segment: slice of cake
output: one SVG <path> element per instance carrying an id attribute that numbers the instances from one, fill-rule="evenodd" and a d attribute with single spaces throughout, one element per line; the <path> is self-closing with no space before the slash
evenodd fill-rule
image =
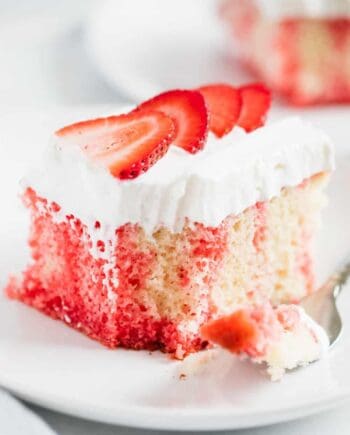
<path id="1" fill-rule="evenodd" d="M 209 322 L 201 328 L 202 337 L 222 347 L 235 354 L 249 357 L 253 362 L 266 364 L 268 372 L 272 380 L 279 380 L 287 370 L 302 366 L 319 359 L 324 355 L 329 346 L 329 340 L 324 330 L 310 318 L 300 306 L 281 304 L 275 308 L 266 300 L 243 306 L 232 313 Z"/>
<path id="2" fill-rule="evenodd" d="M 277 0 L 223 0 L 221 14 L 230 31 L 232 50 L 252 72 L 267 83 L 270 87 L 286 97 L 290 102 L 300 105 L 337 102 L 350 102 L 350 3 L 346 0 L 321 0 L 316 2 L 308 0 L 285 1 Z"/>
<path id="3" fill-rule="evenodd" d="M 208 341 L 200 336 L 200 327 L 208 321 L 233 312 L 244 303 L 254 303 L 253 294 L 265 297 L 273 304 L 296 302 L 315 289 L 312 255 L 312 241 L 325 200 L 322 190 L 333 167 L 333 155 L 330 141 L 324 133 L 297 118 L 291 118 L 262 126 L 269 106 L 269 92 L 260 84 L 236 89 L 223 83 L 192 90 L 178 90 L 166 92 L 146 102 L 127 114 L 81 122 L 60 129 L 49 146 L 44 165 L 23 182 L 23 200 L 31 215 L 30 244 L 32 258 L 27 269 L 18 277 L 11 278 L 6 290 L 9 297 L 19 300 L 111 347 L 121 346 L 136 349 L 159 349 L 180 357 L 208 346 Z"/>

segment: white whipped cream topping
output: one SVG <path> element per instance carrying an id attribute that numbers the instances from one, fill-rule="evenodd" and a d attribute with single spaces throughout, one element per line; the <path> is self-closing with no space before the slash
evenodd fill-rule
<path id="1" fill-rule="evenodd" d="M 269 18 L 276 19 L 288 17 L 313 17 L 317 18 L 338 17 L 350 17 L 350 0 L 255 0 L 256 4 L 263 15 Z"/>
<path id="2" fill-rule="evenodd" d="M 162 225 L 174 231 L 180 231 L 186 218 L 210 226 L 217 226 L 231 213 L 237 214 L 259 201 L 267 200 L 277 195 L 284 186 L 295 186 L 315 173 L 332 170 L 334 166 L 332 147 L 328 136 L 295 116 L 266 126 L 248 134 L 237 128 L 220 140 L 210 135 L 203 151 L 193 155 L 175 146 L 171 146 L 167 154 L 144 174 L 130 181 L 116 179 L 105 169 L 88 160 L 77 147 L 60 147 L 57 141 L 50 144 L 41 169 L 33 173 L 23 181 L 24 187 L 30 186 L 40 195 L 58 203 L 62 208 L 62 215 L 73 214 L 87 224 L 92 234 L 95 221 L 100 221 L 102 227 L 99 231 L 98 239 L 106 239 L 117 227 L 128 222 L 141 224 L 148 234 Z"/>

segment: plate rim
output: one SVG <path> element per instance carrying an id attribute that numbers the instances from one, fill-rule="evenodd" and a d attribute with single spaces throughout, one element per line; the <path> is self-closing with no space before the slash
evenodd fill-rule
<path id="1" fill-rule="evenodd" d="M 164 408 L 160 409 L 154 406 L 120 406 L 113 409 L 94 406 L 87 404 L 83 405 L 81 399 L 70 398 L 69 404 L 60 396 L 40 392 L 40 387 L 34 390 L 20 383 L 10 379 L 6 382 L 6 376 L 0 375 L 0 385 L 16 396 L 23 400 L 50 410 L 91 421 L 141 429 L 177 431 L 207 431 L 247 429 L 286 422 L 320 413 L 324 411 L 333 409 L 350 399 L 350 389 L 345 389 L 341 392 L 333 393 L 325 398 L 302 401 L 296 406 L 287 405 L 267 410 L 263 409 L 258 411 L 240 410 L 237 414 L 228 406 L 217 408 Z"/>

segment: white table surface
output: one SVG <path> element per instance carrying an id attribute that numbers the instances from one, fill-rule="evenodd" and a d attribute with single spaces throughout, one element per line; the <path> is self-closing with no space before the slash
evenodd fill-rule
<path id="1" fill-rule="evenodd" d="M 128 101 L 124 96 L 109 88 L 95 71 L 85 51 L 81 28 L 87 5 L 97 1 L 77 0 L 73 2 L 68 0 L 57 2 L 53 0 L 31 0 L 15 2 L 8 0 L 0 0 L 2 11 L 0 18 L 0 111 L 18 107 L 37 107 L 55 106 L 63 104 L 116 103 Z M 295 435 L 306 434 L 329 435 L 333 434 L 346 435 L 350 434 L 350 400 L 340 408 L 297 421 L 260 428 L 236 431 L 235 434 L 267 435 Z M 166 432 L 145 431 L 128 428 L 105 425 L 67 416 L 27 404 L 32 409 L 39 415 L 60 435 L 110 435 L 114 434 L 129 435 L 148 433 L 158 434 Z M 234 432 L 226 431 L 220 433 L 225 434 Z"/>

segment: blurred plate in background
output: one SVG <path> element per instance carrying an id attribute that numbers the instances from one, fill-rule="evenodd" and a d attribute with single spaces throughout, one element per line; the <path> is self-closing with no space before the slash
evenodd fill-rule
<path id="1" fill-rule="evenodd" d="M 170 88 L 198 86 L 203 83 L 215 81 L 225 81 L 236 83 L 249 80 L 249 76 L 226 56 L 223 31 L 218 16 L 218 2 L 214 0 L 195 1 L 191 0 L 149 0 L 145 1 L 133 0 L 107 0 L 94 9 L 87 30 L 87 47 L 97 68 L 112 86 L 137 101 L 145 99 L 155 94 Z"/>

